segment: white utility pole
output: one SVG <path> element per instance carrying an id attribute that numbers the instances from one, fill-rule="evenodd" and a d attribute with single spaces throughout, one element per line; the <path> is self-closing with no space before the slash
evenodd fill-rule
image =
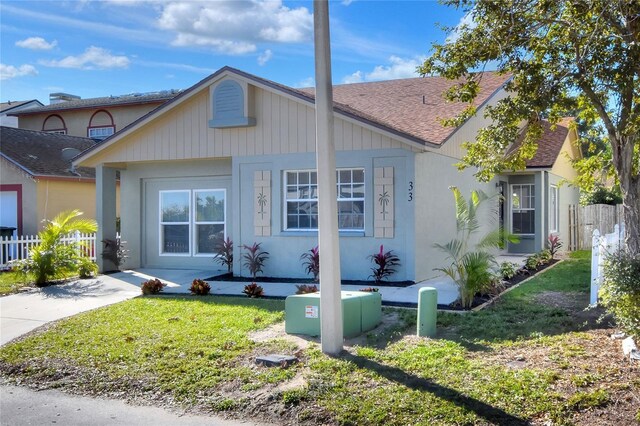
<path id="1" fill-rule="evenodd" d="M 316 117 L 316 137 L 318 196 L 318 236 L 321 259 L 320 266 L 320 303 L 321 345 L 323 353 L 336 355 L 343 350 L 343 328 L 341 294 L 340 254 L 337 214 L 336 168 L 335 155 L 332 82 L 328 4 L 328 0 L 314 0 L 314 33 L 316 90 L 315 95 Z"/>

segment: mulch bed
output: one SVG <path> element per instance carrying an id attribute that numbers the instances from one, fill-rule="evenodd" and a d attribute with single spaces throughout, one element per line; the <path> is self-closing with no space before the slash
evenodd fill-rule
<path id="1" fill-rule="evenodd" d="M 255 281 L 250 277 L 235 276 L 229 273 L 207 278 L 204 281 L 215 281 L 238 282 L 242 282 L 246 283 L 255 282 L 258 284 L 265 283 L 285 283 L 318 285 L 319 283 L 310 278 L 297 278 L 275 277 L 258 277 Z M 415 281 L 384 281 L 376 284 L 374 281 L 360 280 L 341 280 L 341 285 L 357 285 L 365 287 L 407 287 L 415 284 Z"/>

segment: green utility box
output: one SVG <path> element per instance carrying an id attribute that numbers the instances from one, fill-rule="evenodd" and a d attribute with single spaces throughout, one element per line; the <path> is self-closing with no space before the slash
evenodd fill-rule
<path id="1" fill-rule="evenodd" d="M 343 322 L 343 333 L 345 337 L 353 337 L 376 327 L 381 322 L 381 296 L 377 293 L 341 291 Z M 305 294 L 288 296 L 285 302 L 285 331 L 290 334 L 300 334 L 314 336 L 320 336 L 320 293 Z"/>

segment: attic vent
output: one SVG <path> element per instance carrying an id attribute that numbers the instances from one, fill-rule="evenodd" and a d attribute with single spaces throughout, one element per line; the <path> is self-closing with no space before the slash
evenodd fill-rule
<path id="1" fill-rule="evenodd" d="M 62 149 L 62 159 L 65 161 L 70 161 L 75 157 L 80 154 L 80 150 L 73 148 L 67 147 L 69 148 L 66 148 Z"/>
<path id="2" fill-rule="evenodd" d="M 231 80 L 226 80 L 219 83 L 213 92 L 212 106 L 213 104 L 213 119 L 209 121 L 209 126 L 213 128 L 236 127 L 243 127 L 255 125 L 255 119 L 247 116 L 245 110 L 246 97 L 243 88 L 238 82 Z"/>

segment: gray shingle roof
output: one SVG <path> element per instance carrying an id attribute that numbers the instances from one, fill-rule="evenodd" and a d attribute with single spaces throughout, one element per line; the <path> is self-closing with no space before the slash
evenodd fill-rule
<path id="1" fill-rule="evenodd" d="M 91 139 L 71 136 L 0 126 L 0 155 L 15 164 L 33 176 L 50 176 L 76 178 L 95 178 L 95 169 L 83 167 L 76 168 L 76 173 L 71 172 L 71 161 L 63 159 L 62 152 L 63 148 L 72 148 L 82 151 L 96 144 Z"/>
<path id="2" fill-rule="evenodd" d="M 559 155 L 563 145 L 569 132 L 570 125 L 574 121 L 574 117 L 564 117 L 556 125 L 554 129 L 550 122 L 546 120 L 542 120 L 543 133 L 539 141 L 537 150 L 533 158 L 526 161 L 526 166 L 533 168 L 549 168 L 553 166 Z M 510 153 L 519 148 L 522 143 L 522 137 L 508 149 Z"/>
<path id="3" fill-rule="evenodd" d="M 11 101 L 0 103 L 0 112 L 8 112 L 13 109 L 29 103 L 34 101 L 38 102 L 40 102 L 35 99 L 31 100 L 23 101 Z"/>
<path id="4" fill-rule="evenodd" d="M 461 102 L 448 102 L 443 98 L 444 92 L 460 82 L 448 80 L 442 77 L 423 77 L 373 82 L 337 85 L 333 87 L 334 102 L 338 108 L 348 107 L 364 119 L 377 122 L 389 128 L 427 142 L 440 145 L 454 132 L 456 128 L 443 126 L 440 120 L 454 117 L 463 111 L 469 104 Z M 477 107 L 484 103 L 499 89 L 503 86 L 510 77 L 493 72 L 484 72 L 479 79 L 480 91 L 473 103 Z M 313 88 L 301 89 L 310 94 L 314 92 Z"/>
<path id="5" fill-rule="evenodd" d="M 136 104 L 155 103 L 161 104 L 173 98 L 181 92 L 180 90 L 170 90 L 145 94 L 132 94 L 117 96 L 113 96 L 94 98 L 81 99 L 72 101 L 68 101 L 44 106 L 17 112 L 11 115 L 19 116 L 24 115 L 29 115 L 47 112 L 92 108 L 107 107 Z"/>

